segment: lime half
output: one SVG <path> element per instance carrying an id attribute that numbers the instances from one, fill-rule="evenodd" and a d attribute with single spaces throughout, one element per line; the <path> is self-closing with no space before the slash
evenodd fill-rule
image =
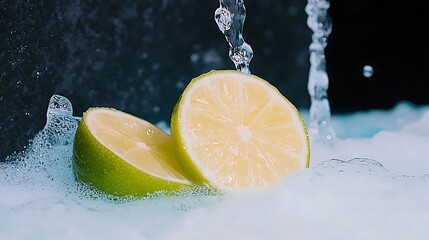
<path id="1" fill-rule="evenodd" d="M 73 166 L 76 177 L 80 180 L 91 185 L 104 192 L 117 196 L 130 196 L 139 197 L 161 191 L 170 192 L 191 184 L 183 175 L 174 154 L 171 137 L 150 123 L 129 114 L 110 108 L 90 108 L 85 112 L 75 135 L 73 153 Z"/>
<path id="2" fill-rule="evenodd" d="M 235 71 L 218 71 L 214 70 L 193 79 L 184 91 L 176 106 L 172 115 L 171 126 L 171 133 L 180 163 L 188 178 L 200 184 L 207 184 L 220 188 L 237 188 L 268 187 L 276 185 L 283 177 L 289 173 L 309 166 L 310 155 L 308 134 L 304 123 L 299 113 L 292 103 L 285 98 L 277 89 L 266 81 L 256 76 Z"/>

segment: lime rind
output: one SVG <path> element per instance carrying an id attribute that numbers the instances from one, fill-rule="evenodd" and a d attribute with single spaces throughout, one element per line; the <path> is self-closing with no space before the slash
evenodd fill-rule
<path id="1" fill-rule="evenodd" d="M 178 119 L 179 107 L 179 101 L 175 106 L 172 115 L 171 126 L 171 131 L 176 155 L 179 160 L 179 163 L 188 179 L 197 184 L 204 185 L 210 185 L 210 181 L 204 176 L 195 164 L 191 157 L 186 153 L 187 151 L 179 130 L 180 120 Z"/>

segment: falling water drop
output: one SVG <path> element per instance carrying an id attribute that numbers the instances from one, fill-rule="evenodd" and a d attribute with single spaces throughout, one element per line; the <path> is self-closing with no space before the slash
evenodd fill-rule
<path id="1" fill-rule="evenodd" d="M 373 68 L 371 68 L 373 67 L 369 65 L 365 65 L 363 68 L 363 76 L 367 78 L 371 78 L 373 76 L 374 72 Z"/>
<path id="2" fill-rule="evenodd" d="M 160 111 L 160 107 L 158 106 L 154 106 L 152 109 L 154 113 L 159 113 Z"/>

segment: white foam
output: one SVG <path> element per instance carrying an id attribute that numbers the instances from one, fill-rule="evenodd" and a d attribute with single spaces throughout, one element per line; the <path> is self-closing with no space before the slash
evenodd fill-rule
<path id="1" fill-rule="evenodd" d="M 424 239 L 429 233 L 427 226 L 429 219 L 429 145 L 429 108 L 418 108 L 407 105 L 397 107 L 391 111 L 385 111 L 355 114 L 351 117 L 346 116 L 334 117 L 333 122 L 344 129 L 359 128 L 364 132 L 373 128 L 361 125 L 362 121 L 381 127 L 386 124 L 386 130 L 376 132 L 368 131 L 372 136 L 355 137 L 351 134 L 339 138 L 333 146 L 326 146 L 313 143 L 311 168 L 288 175 L 277 187 L 256 192 L 232 193 L 221 196 L 207 196 L 193 192 L 174 197 L 162 197 L 122 202 L 116 202 L 76 181 L 74 177 L 71 162 L 72 145 L 69 134 L 63 135 L 62 141 L 53 141 L 46 132 L 38 135 L 25 153 L 14 156 L 14 160 L 0 164 L 0 239 L 196 239 Z M 408 116 L 398 126 L 396 119 L 403 116 L 398 112 L 407 112 Z M 377 123 L 380 119 L 384 119 L 384 123 Z M 356 130 L 356 134 L 364 134 Z"/>

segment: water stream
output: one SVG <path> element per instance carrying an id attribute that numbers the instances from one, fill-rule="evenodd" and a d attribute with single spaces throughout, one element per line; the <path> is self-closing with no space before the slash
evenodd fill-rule
<path id="1" fill-rule="evenodd" d="M 327 12 L 329 8 L 330 4 L 329 0 L 309 0 L 305 10 L 308 15 L 307 22 L 308 27 L 313 31 L 312 38 L 312 42 L 309 47 L 310 53 L 310 67 L 308 81 L 308 91 L 311 99 L 309 132 L 311 140 L 332 141 L 335 137 L 335 133 L 330 123 L 331 114 L 327 91 L 329 83 L 329 79 L 326 70 L 326 60 L 324 51 L 327 45 L 329 35 L 332 29 L 332 22 Z"/>
<path id="2" fill-rule="evenodd" d="M 250 73 L 249 65 L 251 60 L 253 56 L 253 51 L 250 45 L 246 43 L 243 37 L 243 28 L 246 15 L 246 11 L 244 3 L 244 0 L 220 0 L 220 7 L 216 9 L 214 17 L 220 31 L 224 34 L 227 41 L 230 47 L 229 56 L 236 68 L 236 69 L 246 73 Z"/>

